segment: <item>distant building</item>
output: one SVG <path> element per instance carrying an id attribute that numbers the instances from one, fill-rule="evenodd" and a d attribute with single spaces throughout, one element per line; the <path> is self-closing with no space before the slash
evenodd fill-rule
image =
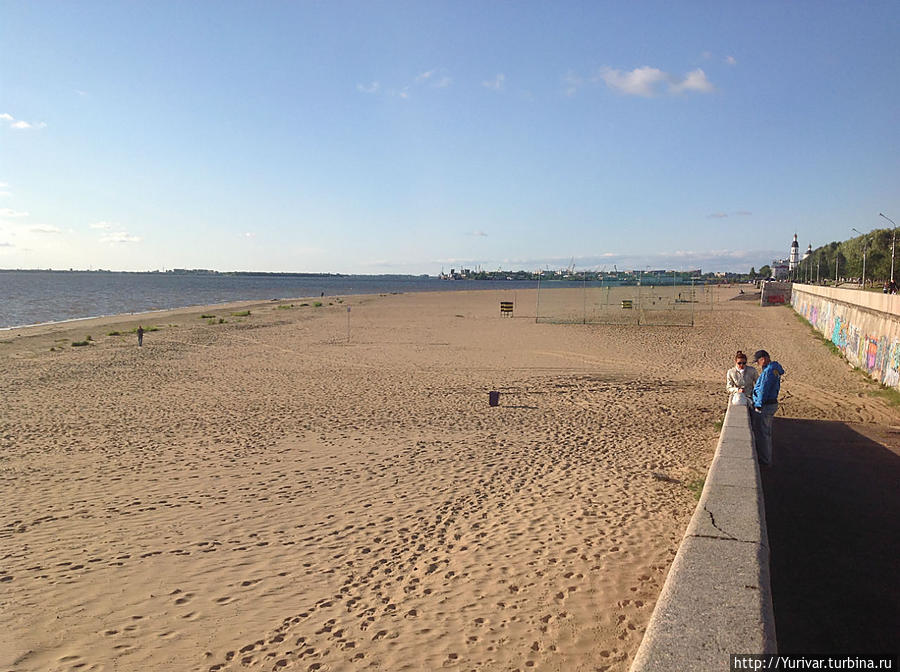
<path id="1" fill-rule="evenodd" d="M 787 280 L 790 274 L 790 264 L 789 260 L 773 260 L 771 266 L 772 276 L 777 280 Z"/>
<path id="2" fill-rule="evenodd" d="M 799 244 L 797 238 L 797 234 L 795 233 L 791 244 L 789 258 L 789 272 L 793 272 L 797 267 L 799 263 Z"/>
<path id="3" fill-rule="evenodd" d="M 806 261 L 812 254 L 812 248 L 810 243 L 807 250 L 804 253 L 802 258 L 801 261 Z"/>

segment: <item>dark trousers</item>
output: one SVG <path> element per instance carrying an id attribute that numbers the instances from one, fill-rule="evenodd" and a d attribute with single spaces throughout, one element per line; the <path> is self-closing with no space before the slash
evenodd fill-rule
<path id="1" fill-rule="evenodd" d="M 774 416 L 778 407 L 778 403 L 769 403 L 764 405 L 761 409 L 754 408 L 751 416 L 758 458 L 761 464 L 767 465 L 771 465 L 773 460 L 773 426 Z"/>

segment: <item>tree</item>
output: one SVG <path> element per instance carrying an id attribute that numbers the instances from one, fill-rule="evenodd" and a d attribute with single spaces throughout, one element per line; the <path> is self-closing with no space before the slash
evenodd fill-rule
<path id="1" fill-rule="evenodd" d="M 757 275 L 754 267 L 751 267 L 749 274 L 750 280 L 753 281 Z"/>
<path id="2" fill-rule="evenodd" d="M 839 278 L 847 276 L 847 258 L 839 248 L 834 256 L 836 281 L 839 282 Z"/>
<path id="3" fill-rule="evenodd" d="M 865 252 L 866 259 L 866 278 L 877 281 L 890 278 L 891 244 L 893 240 L 893 229 L 875 229 L 866 234 L 840 242 L 834 241 L 817 248 L 812 252 L 820 262 L 821 279 L 834 278 L 835 261 L 838 263 L 838 272 L 841 277 L 857 277 L 862 275 L 862 259 Z"/>
<path id="4" fill-rule="evenodd" d="M 772 276 L 772 271 L 770 265 L 765 265 L 760 268 L 759 272 L 759 276 L 764 278 Z"/>

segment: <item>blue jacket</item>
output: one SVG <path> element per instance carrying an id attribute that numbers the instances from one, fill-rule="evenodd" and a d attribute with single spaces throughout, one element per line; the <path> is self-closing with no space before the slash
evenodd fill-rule
<path id="1" fill-rule="evenodd" d="M 778 362 L 772 361 L 763 369 L 754 387 L 752 397 L 753 406 L 757 408 L 761 407 L 766 403 L 777 402 L 780 389 L 780 378 L 785 372 L 783 368 Z"/>

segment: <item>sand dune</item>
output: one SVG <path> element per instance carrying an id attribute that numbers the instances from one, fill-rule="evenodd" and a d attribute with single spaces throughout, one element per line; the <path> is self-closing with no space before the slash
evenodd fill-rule
<path id="1" fill-rule="evenodd" d="M 896 413 L 867 394 L 867 384 L 812 337 L 788 310 L 725 301 L 738 290 L 724 290 L 695 328 L 623 327 L 534 324 L 534 293 L 517 291 L 517 318 L 499 317 L 500 291 L 349 297 L 319 307 L 268 303 L 85 321 L 4 332 L 1 339 L 3 409 L 0 418 L 0 555 L 0 670 L 531 670 L 625 670 L 633 656 L 696 500 L 687 485 L 705 474 L 725 405 L 724 374 L 734 350 L 765 347 L 786 367 L 784 414 L 896 425 Z M 138 325 L 159 325 L 139 350 L 134 335 L 106 336 Z M 501 390 L 501 406 L 488 407 L 490 389 Z M 227 322 L 210 324 L 200 314 L 214 314 Z M 71 347 L 90 333 L 93 345 Z"/>

